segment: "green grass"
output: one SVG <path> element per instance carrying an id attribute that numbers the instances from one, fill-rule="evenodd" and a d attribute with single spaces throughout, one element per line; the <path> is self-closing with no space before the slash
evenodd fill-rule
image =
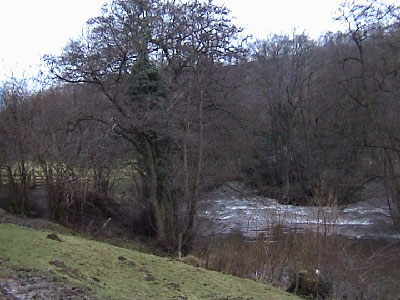
<path id="1" fill-rule="evenodd" d="M 53 272 L 58 280 L 89 288 L 100 299 L 264 299 L 299 299 L 291 295 L 264 284 L 194 267 L 169 259 L 125 249 L 75 236 L 57 234 L 63 241 L 59 242 L 47 238 L 49 232 L 30 229 L 8 224 L 0 224 L 0 276 L 4 277 L 16 267 L 23 266 L 41 272 Z M 48 262 L 56 260 L 62 262 L 65 267 L 58 267 Z"/>

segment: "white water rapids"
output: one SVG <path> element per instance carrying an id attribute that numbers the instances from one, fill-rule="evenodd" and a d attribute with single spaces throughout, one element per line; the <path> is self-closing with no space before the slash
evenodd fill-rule
<path id="1" fill-rule="evenodd" d="M 328 234 L 337 234 L 354 238 L 374 238 L 399 239 L 400 235 L 395 231 L 389 208 L 385 202 L 376 200 L 364 201 L 349 205 L 345 208 L 302 206 L 282 205 L 275 200 L 259 196 L 253 196 L 257 193 L 246 193 L 247 197 L 238 192 L 233 191 L 228 185 L 208 194 L 206 199 L 200 203 L 199 216 L 210 221 L 213 225 L 207 228 L 208 233 L 227 233 L 233 230 L 239 230 L 248 237 L 254 237 L 260 234 L 267 234 L 277 224 L 282 225 L 286 231 L 294 230 L 299 233 L 307 229 Z"/>

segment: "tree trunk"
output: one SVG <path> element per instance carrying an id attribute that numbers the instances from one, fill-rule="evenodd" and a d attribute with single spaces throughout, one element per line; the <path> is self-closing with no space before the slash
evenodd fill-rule
<path id="1" fill-rule="evenodd" d="M 188 251 L 192 246 L 193 239 L 194 233 L 195 220 L 197 213 L 197 202 L 198 196 L 201 180 L 201 175 L 203 155 L 203 91 L 201 91 L 199 107 L 199 116 L 198 114 L 199 122 L 199 141 L 197 163 L 196 176 L 193 188 L 193 192 L 190 198 L 189 204 L 188 219 L 188 225 L 185 234 L 185 245 Z"/>
<path id="2" fill-rule="evenodd" d="M 146 151 L 147 165 L 149 180 L 148 184 L 149 192 L 149 196 L 156 224 L 156 228 L 157 240 L 160 244 L 165 244 L 167 236 L 166 237 L 165 222 L 165 213 L 162 201 L 158 196 L 158 187 L 157 164 L 156 159 L 154 151 L 154 147 L 146 137 L 145 140 L 145 145 Z"/>

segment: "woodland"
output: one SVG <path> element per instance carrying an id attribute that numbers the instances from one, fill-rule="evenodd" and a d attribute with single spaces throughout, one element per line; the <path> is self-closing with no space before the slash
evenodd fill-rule
<path id="1" fill-rule="evenodd" d="M 106 196 L 119 169 L 129 171 L 136 201 L 143 210 L 143 230 L 153 231 L 161 243 L 176 243 L 179 234 L 183 235 L 184 244 L 189 243 L 194 233 L 196 204 L 202 192 L 231 180 L 240 180 L 288 203 L 304 203 L 320 187 L 337 195 L 340 205 L 357 200 L 357 194 L 370 181 L 379 181 L 386 190 L 392 209 L 394 223 L 398 225 L 400 198 L 399 163 L 400 159 L 399 112 L 400 46 L 397 7 L 373 1 L 367 5 L 342 6 L 338 20 L 348 24 L 349 32 L 327 33 L 315 42 L 302 33 L 291 36 L 271 36 L 264 40 L 248 44 L 240 29 L 233 24 L 227 9 L 213 4 L 194 1 L 184 4 L 166 1 L 116 1 L 103 8 L 102 15 L 88 21 L 86 34 L 79 39 L 70 41 L 65 47 L 62 56 L 44 56 L 54 81 L 39 91 L 30 91 L 23 81 L 8 81 L 3 86 L 1 118 L 1 163 L 11 183 L 9 205 L 15 212 L 25 213 L 29 173 L 36 170 L 44 175 L 52 217 L 56 220 L 61 217 L 60 207 L 84 201 L 80 178 L 91 177 L 93 192 Z"/>
<path id="2" fill-rule="evenodd" d="M 9 80 L 3 84 L 0 125 L 1 207 L 12 212 L 28 216 L 32 208 L 28 193 L 38 185 L 46 187 L 48 218 L 61 223 L 75 222 L 69 211 L 107 216 L 107 209 L 117 201 L 127 203 L 132 207 L 127 227 L 135 234 L 153 237 L 158 245 L 170 252 L 192 253 L 199 221 L 197 208 L 203 194 L 227 182 L 238 181 L 281 203 L 297 205 L 328 205 L 323 200 L 335 198 L 335 204 L 342 207 L 361 200 L 361 193 L 366 186 L 374 184 L 385 193 L 394 226 L 400 230 L 400 45 L 399 6 L 369 0 L 362 4 L 348 2 L 338 9 L 337 21 L 346 24 L 346 32 L 328 32 L 315 41 L 303 33 L 270 36 L 256 42 L 235 25 L 228 10 L 213 3 L 197 1 L 115 0 L 104 6 L 100 16 L 88 20 L 86 31 L 81 37 L 70 41 L 59 56 L 47 55 L 43 59 L 51 75 L 41 78 L 40 89 L 32 89 L 22 80 Z M 317 193 L 321 203 L 313 202 Z"/>

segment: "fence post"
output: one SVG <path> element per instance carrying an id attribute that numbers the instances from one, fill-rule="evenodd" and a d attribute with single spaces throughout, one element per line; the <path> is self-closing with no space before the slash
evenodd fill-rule
<path id="1" fill-rule="evenodd" d="M 6 173 L 7 171 L 5 167 L 6 166 L 1 166 L 0 169 L 0 188 L 4 188 L 5 187 L 9 184 L 8 179 L 7 172 L 5 175 L 5 171 Z"/>

